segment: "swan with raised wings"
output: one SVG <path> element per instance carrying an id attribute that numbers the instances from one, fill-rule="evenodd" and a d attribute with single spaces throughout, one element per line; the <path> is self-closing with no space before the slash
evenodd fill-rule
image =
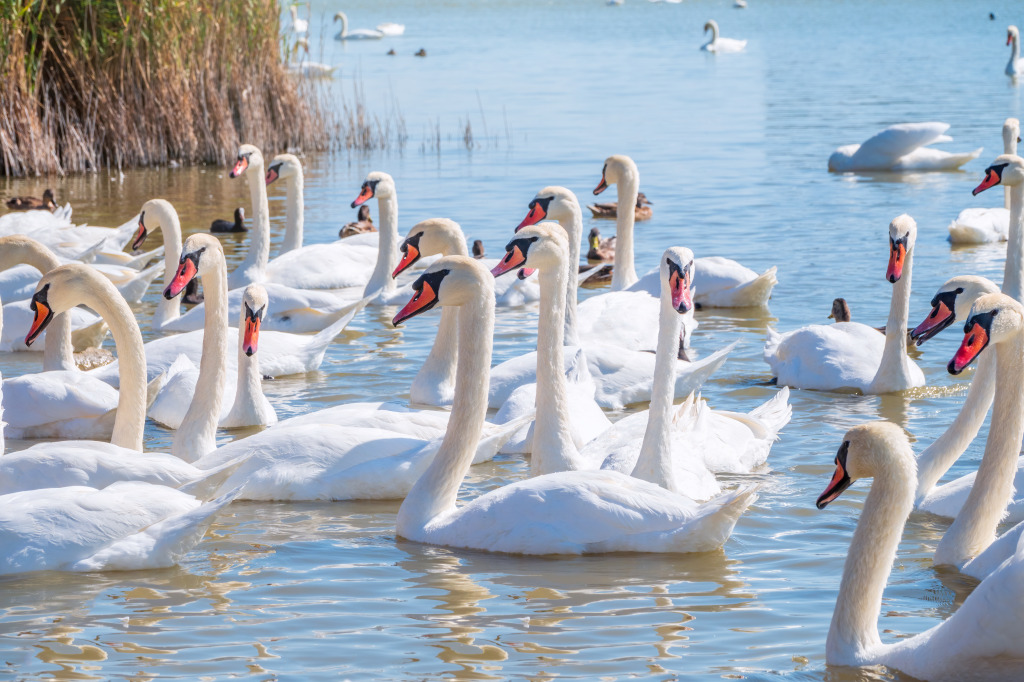
<path id="1" fill-rule="evenodd" d="M 909 171 L 954 171 L 981 155 L 982 148 L 963 153 L 951 153 L 929 147 L 930 144 L 953 141 L 946 133 L 950 125 L 942 122 L 901 123 L 889 127 L 860 144 L 842 145 L 828 159 L 828 170 L 832 173 L 886 171 L 900 172 Z"/>
<path id="2" fill-rule="evenodd" d="M 566 471 L 538 476 L 493 490 L 460 506 L 455 506 L 460 485 L 468 471 L 486 411 L 486 375 L 490 362 L 494 317 L 493 278 L 475 259 L 450 255 L 437 261 L 417 280 L 415 297 L 394 317 L 396 325 L 435 306 L 459 306 L 459 353 L 456 395 L 447 432 L 437 456 L 409 492 L 399 510 L 396 526 L 398 535 L 417 542 L 518 554 L 575 554 L 623 551 L 666 552 L 706 551 L 718 548 L 727 540 L 739 516 L 756 496 L 751 488 L 727 494 L 703 505 L 646 481 L 612 471 Z M 556 381 L 538 406 L 533 459 L 541 460 L 547 453 L 538 449 L 543 442 L 568 446 L 571 438 L 567 433 L 564 378 L 562 373 L 561 344 L 557 344 L 543 377 Z M 551 257 L 558 263 L 540 272 L 542 289 L 565 290 L 564 252 Z M 564 320 L 560 301 L 546 323 L 558 334 Z M 538 243 L 531 253 L 534 261 L 543 261 L 547 246 Z M 551 464 L 558 466 L 559 453 L 552 453 Z"/>
<path id="3" fill-rule="evenodd" d="M 1015 679 L 1024 667 L 1024 641 L 1018 636 L 1022 624 L 1019 605 L 1024 602 L 1024 546 L 1018 546 L 1013 555 L 982 581 L 951 617 L 923 633 L 888 644 L 882 642 L 877 627 L 886 580 L 890 573 L 906 520 L 913 506 L 915 482 L 915 461 L 904 430 L 888 422 L 872 422 L 849 429 L 835 458 L 835 472 L 827 488 L 816 501 L 821 510 L 858 479 L 874 478 L 849 549 L 825 648 L 826 663 L 848 667 L 886 665 L 923 680 Z"/>
<path id="4" fill-rule="evenodd" d="M 923 371 L 906 355 L 907 335 L 902 333 L 882 335 L 872 327 L 856 322 L 843 322 L 830 325 L 811 325 L 782 335 L 769 327 L 763 355 L 779 385 L 818 390 L 858 390 L 865 394 L 889 393 L 925 385 Z M 908 215 L 904 214 L 893 219 L 888 228 L 890 251 L 886 279 L 894 286 L 886 329 L 906 329 L 909 312 L 913 251 L 917 233 L 916 222 Z"/>
<path id="5" fill-rule="evenodd" d="M 970 208 L 962 210 L 948 228 L 952 244 L 972 244 L 1003 241 L 1007 241 L 1009 232 L 1010 186 L 1005 186 L 1004 191 L 1004 207 L 990 208 Z M 1004 153 L 1016 155 L 1017 145 L 1020 141 L 1020 125 L 1018 119 L 1010 117 L 1005 120 L 1002 130 Z"/>

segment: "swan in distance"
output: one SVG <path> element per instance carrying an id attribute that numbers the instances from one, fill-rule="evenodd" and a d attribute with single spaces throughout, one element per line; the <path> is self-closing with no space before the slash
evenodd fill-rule
<path id="1" fill-rule="evenodd" d="M 841 145 L 828 159 L 829 172 L 914 171 L 952 171 L 981 155 L 982 148 L 963 153 L 951 153 L 929 147 L 930 144 L 952 141 L 945 133 L 951 125 L 939 122 L 895 124 L 870 138 L 862 144 Z"/>
<path id="2" fill-rule="evenodd" d="M 744 50 L 748 40 L 742 40 L 720 37 L 717 22 L 713 20 L 708 20 L 704 26 L 704 34 L 711 30 L 711 41 L 702 45 L 701 50 L 714 53 L 734 53 Z"/>
<path id="3" fill-rule="evenodd" d="M 1005 69 L 1006 76 L 1014 77 L 1020 76 L 1024 71 L 1024 59 L 1020 58 L 1019 35 L 1019 29 L 1014 25 L 1009 25 L 1007 31 L 1007 38 L 1006 45 L 1012 45 L 1010 58 Z"/>

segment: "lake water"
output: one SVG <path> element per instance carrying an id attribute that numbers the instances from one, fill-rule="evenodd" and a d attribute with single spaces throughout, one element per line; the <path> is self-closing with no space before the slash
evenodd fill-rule
<path id="1" fill-rule="evenodd" d="M 561 183 L 588 201 L 606 156 L 622 152 L 635 158 L 655 216 L 637 227 L 637 270 L 647 271 L 667 245 L 688 245 L 698 256 L 727 255 L 759 271 L 777 264 L 779 281 L 768 312 L 701 310 L 694 347 L 705 354 L 735 340 L 739 347 L 703 391 L 714 407 L 748 412 L 776 392 L 761 354 L 767 325 L 783 330 L 826 321 L 833 297 L 845 296 L 857 320 L 883 325 L 889 305 L 887 224 L 905 211 L 918 221 L 910 318 L 921 320 L 938 285 L 954 274 L 981 274 L 1000 281 L 1004 246 L 950 249 L 946 226 L 962 207 L 1002 205 L 1000 190 L 970 196 L 988 162 L 1001 152 L 1001 121 L 1021 114 L 1020 91 L 1004 77 L 1006 25 L 1021 20 L 1015 3 L 749 1 L 749 9 L 735 11 L 728 0 L 606 6 L 600 0 L 347 3 L 352 29 L 389 21 L 407 24 L 404 37 L 343 45 L 331 39 L 334 4 L 313 1 L 313 59 L 342 66 L 333 85 L 339 108 L 360 87 L 369 112 L 396 126 L 401 117 L 408 139 L 381 152 L 306 155 L 306 240 L 326 243 L 355 212 L 348 208 L 368 170 L 387 170 L 398 184 L 401 234 L 424 217 L 449 216 L 498 255 L 540 187 Z M 895 420 L 925 445 L 942 432 L 959 408 L 970 374 L 951 378 L 944 368 L 960 340 L 953 330 L 928 343 L 919 359 L 929 387 L 885 397 L 793 391 L 793 416 L 762 472 L 725 483 L 761 481 L 763 491 L 721 552 L 692 556 L 623 555 L 549 559 L 496 556 L 395 541 L 396 503 L 232 504 L 179 567 L 160 571 L 96 574 L 41 573 L 0 578 L 0 679 L 311 679 L 690 678 L 837 680 L 900 678 L 896 671 L 829 668 L 824 664 L 824 644 L 847 548 L 867 486 L 860 483 L 824 512 L 814 509 L 845 428 L 877 416 Z M 362 312 L 330 349 L 319 373 L 265 382 L 265 390 L 282 418 L 346 401 L 403 397 L 430 344 L 439 315 L 426 315 L 396 331 L 388 322 L 395 309 Z M 205 167 L 4 182 L 4 195 L 54 189 L 75 207 L 75 222 L 120 225 L 153 196 L 173 201 L 189 233 L 249 202 L 246 187 L 221 168 Z M 947 523 L 918 513 L 908 522 L 878 622 L 884 641 L 920 632 L 948 617 L 971 591 L 972 580 L 933 569 L 931 556 Z M 844 177 L 826 173 L 826 159 L 837 145 L 862 141 L 891 123 L 930 120 L 952 123 L 949 150 L 986 149 L 964 172 L 898 177 Z M 498 315 L 495 361 L 524 352 L 535 342 L 535 312 L 504 309 Z M 524 476 L 522 459 L 505 457 L 473 470 L 465 498 Z M 714 56 L 700 52 L 702 25 L 715 17 L 724 36 L 750 40 L 744 53 Z M 33 369 L 32 357 L 0 355 L 4 376 Z M 169 449 L 171 433 L 151 423 L 146 432 L 147 449 Z M 270 188 L 276 245 L 283 222 L 283 188 Z M 976 442 L 950 475 L 976 467 L 983 445 Z M 138 308 L 140 321 L 156 305 L 157 283 Z M 242 241 L 228 237 L 235 262 Z M 474 144 L 463 141 L 468 121 Z"/>

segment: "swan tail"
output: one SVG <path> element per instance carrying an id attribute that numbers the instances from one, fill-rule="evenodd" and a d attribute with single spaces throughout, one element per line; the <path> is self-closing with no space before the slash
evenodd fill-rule
<path id="1" fill-rule="evenodd" d="M 784 336 L 769 326 L 766 329 L 766 340 L 763 351 L 763 359 L 770 364 L 775 360 L 780 346 L 783 340 Z"/>
<path id="2" fill-rule="evenodd" d="M 976 244 L 1002 241 L 1006 241 L 1007 235 L 996 229 L 990 226 L 987 230 L 981 226 L 964 223 L 954 220 L 948 225 L 949 241 L 953 244 Z"/>
<path id="3" fill-rule="evenodd" d="M 73 571 L 130 570 L 161 568 L 174 565 L 199 542 L 215 516 L 239 494 L 240 487 L 222 496 L 188 511 L 163 520 L 127 537 L 117 540 L 90 556 L 71 565 Z"/>
<path id="4" fill-rule="evenodd" d="M 690 363 L 689 366 L 678 370 L 675 386 L 675 395 L 687 395 L 699 389 L 703 384 L 725 361 L 730 353 L 736 346 L 738 342 L 734 342 L 705 358 Z"/>
<path id="5" fill-rule="evenodd" d="M 82 328 L 72 331 L 72 346 L 75 352 L 81 352 L 89 348 L 98 348 L 102 343 L 110 329 L 101 317 L 97 322 Z"/>
<path id="6" fill-rule="evenodd" d="M 707 307 L 755 307 L 767 305 L 774 287 L 778 282 L 776 275 L 778 267 L 772 266 L 762 274 L 746 282 L 731 288 L 711 292 L 702 296 L 698 290 L 694 295 L 694 300 Z"/>
<path id="7" fill-rule="evenodd" d="M 136 303 L 140 302 L 151 282 L 163 272 L 163 263 L 158 263 L 142 271 L 138 275 L 119 287 L 118 290 L 128 303 Z"/>
<path id="8" fill-rule="evenodd" d="M 204 470 L 202 474 L 178 487 L 183 492 L 202 500 L 210 500 L 216 495 L 224 484 L 237 470 L 243 464 L 251 457 L 250 452 L 213 467 Z M 240 487 L 234 491 L 235 495 L 242 489 Z"/>
<path id="9" fill-rule="evenodd" d="M 490 435 L 481 438 L 477 446 L 473 461 L 474 464 L 490 461 L 519 431 L 522 427 L 531 423 L 535 417 L 535 410 L 500 425 L 493 425 Z"/>
<path id="10" fill-rule="evenodd" d="M 778 439 L 778 434 L 785 425 L 789 423 L 792 415 L 792 407 L 789 403 L 790 389 L 784 385 L 772 398 L 748 413 L 750 417 L 760 421 L 771 434 L 771 440 Z"/>

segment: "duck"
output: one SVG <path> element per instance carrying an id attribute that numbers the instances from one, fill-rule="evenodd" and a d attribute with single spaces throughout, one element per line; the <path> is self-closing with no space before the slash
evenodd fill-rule
<path id="1" fill-rule="evenodd" d="M 1015 25 L 1009 25 L 1007 31 L 1007 36 L 1006 45 L 1012 45 L 1010 58 L 1006 66 L 1005 71 L 1006 75 L 1014 78 L 1024 73 L 1024 59 L 1020 58 L 1019 35 L 1019 30 Z"/>
<path id="2" fill-rule="evenodd" d="M 953 141 L 946 133 L 951 124 L 940 122 L 924 122 L 920 123 L 906 123 L 890 126 L 862 143 L 840 146 L 828 159 L 828 171 L 838 173 L 865 172 L 953 171 L 979 156 L 984 148 L 962 153 L 951 153 L 929 147 L 930 144 Z"/>
<path id="3" fill-rule="evenodd" d="M 587 205 L 588 210 L 590 210 L 593 218 L 602 218 L 613 219 L 617 217 L 617 202 L 610 202 L 606 203 L 599 203 Z M 643 192 L 638 192 L 634 213 L 634 217 L 635 221 L 641 221 L 650 219 L 652 215 L 651 202 L 648 200 Z"/>
<path id="4" fill-rule="evenodd" d="M 738 518 L 756 496 L 754 488 L 741 489 L 702 504 L 654 484 L 616 471 L 564 471 L 542 474 L 499 488 L 456 506 L 460 485 L 468 471 L 486 412 L 486 383 L 479 378 L 489 368 L 494 319 L 493 277 L 479 261 L 463 256 L 445 256 L 426 269 L 415 284 L 416 295 L 393 318 L 396 326 L 440 304 L 459 307 L 460 352 L 456 393 L 451 419 L 441 448 L 401 503 L 396 522 L 396 535 L 412 541 L 443 546 L 526 555 L 565 554 L 594 554 L 622 551 L 665 552 L 709 551 L 723 546 Z M 555 359 L 553 372 L 546 370 L 544 382 L 554 379 L 554 384 L 538 393 L 537 422 L 531 468 L 546 455 L 538 444 L 565 444 L 569 439 L 565 417 L 565 390 L 560 358 Z M 553 253 L 554 267 L 545 262 L 549 244 L 558 244 L 557 238 L 529 249 L 530 265 L 541 266 L 542 289 L 558 291 L 566 286 L 565 251 Z M 556 293 L 548 327 L 557 335 L 562 325 L 564 297 Z M 561 354 L 561 344 L 553 344 L 554 351 Z"/>
<path id="5" fill-rule="evenodd" d="M 341 239 L 359 234 L 369 233 L 377 231 L 370 214 L 370 210 L 368 205 L 364 204 L 359 207 L 356 220 L 345 224 L 339 231 L 339 238 Z"/>
<path id="6" fill-rule="evenodd" d="M 714 256 L 697 258 L 694 279 L 696 291 L 695 303 L 702 307 L 757 307 L 766 305 L 777 280 L 774 266 L 760 274 L 731 259 Z M 611 290 L 646 291 L 656 299 L 659 289 L 657 269 L 651 271 L 639 279 L 635 270 L 633 252 L 633 234 L 634 220 L 632 215 L 620 213 L 616 220 L 616 251 Z M 633 205 L 639 185 L 639 173 L 635 162 L 627 155 L 612 155 L 605 160 L 601 180 L 593 191 L 595 195 L 602 193 L 611 183 L 617 186 L 618 204 Z"/>
<path id="7" fill-rule="evenodd" d="M 425 48 L 420 48 L 415 54 L 414 52 L 414 56 L 421 57 L 426 57 L 427 55 Z"/>
<path id="8" fill-rule="evenodd" d="M 900 391 L 925 385 L 924 373 L 907 355 L 907 336 L 903 334 L 880 335 L 875 328 L 855 322 L 841 322 L 831 325 L 811 325 L 782 335 L 769 327 L 763 355 L 779 385 L 816 390 L 857 390 L 865 394 L 878 394 Z M 909 314 L 910 278 L 917 231 L 916 222 L 908 215 L 904 214 L 893 219 L 887 228 L 891 250 L 885 279 L 894 284 L 887 329 L 905 329 Z"/>
<path id="9" fill-rule="evenodd" d="M 8 209 L 12 211 L 45 210 L 52 212 L 57 208 L 52 189 L 44 189 L 44 191 L 41 199 L 33 196 L 26 196 L 12 197 L 5 202 Z"/>
<path id="10" fill-rule="evenodd" d="M 742 40 L 719 37 L 719 28 L 716 21 L 712 20 L 708 20 L 705 24 L 703 29 L 704 33 L 711 31 L 711 40 L 700 47 L 702 51 L 714 53 L 733 53 L 743 51 L 747 45 L 747 40 Z"/>
<path id="11" fill-rule="evenodd" d="M 234 220 L 230 221 L 222 219 L 216 219 L 211 224 L 210 233 L 243 233 L 249 231 L 243 222 L 245 217 L 243 207 L 237 207 L 234 211 Z"/>
<path id="12" fill-rule="evenodd" d="M 971 192 L 974 196 L 997 185 L 1003 185 L 1009 189 L 1010 199 L 1008 231 L 1008 240 L 1001 291 L 1019 301 L 1024 299 L 1024 159 L 1014 154 L 1003 154 L 998 157 L 986 168 L 984 180 Z"/>
<path id="13" fill-rule="evenodd" d="M 344 12 L 338 11 L 334 17 L 334 22 L 341 21 L 342 26 L 340 31 L 335 37 L 335 39 L 344 41 L 353 40 L 382 39 L 385 34 L 379 30 L 367 29 L 356 29 L 350 32 L 348 29 L 348 19 Z"/>
<path id="14" fill-rule="evenodd" d="M 586 256 L 589 261 L 594 261 L 613 262 L 615 253 L 615 236 L 602 240 L 599 229 L 595 227 L 591 229 L 588 238 L 588 242 L 589 248 Z"/>
<path id="15" fill-rule="evenodd" d="M 1008 237 L 1009 225 L 1010 189 L 1007 185 L 1004 189 L 1004 206 L 993 208 L 968 208 L 961 211 L 948 227 L 950 242 L 954 244 L 973 244 L 1006 241 Z M 1017 118 L 1009 117 L 1004 122 L 1002 132 L 1004 147 L 1003 153 L 1017 155 L 1017 145 L 1020 141 L 1020 124 Z"/>
<path id="16" fill-rule="evenodd" d="M 836 323 L 847 322 L 851 322 L 852 318 L 849 306 L 845 298 L 840 297 L 834 299 L 828 319 L 833 319 Z M 913 331 L 908 327 L 905 332 L 908 336 L 908 344 L 913 344 L 914 339 L 911 335 Z M 881 334 L 886 334 L 886 326 L 873 328 Z"/>
<path id="17" fill-rule="evenodd" d="M 482 259 L 486 257 L 485 247 L 483 241 L 479 239 L 475 239 L 472 244 L 472 248 L 471 249 L 473 258 L 478 259 Z"/>
<path id="18" fill-rule="evenodd" d="M 950 617 L 924 633 L 883 644 L 877 629 L 883 593 L 913 501 L 915 484 L 915 461 L 905 432 L 893 423 L 881 421 L 858 425 L 846 432 L 835 459 L 835 471 L 828 486 L 815 503 L 822 510 L 858 479 L 874 478 L 850 545 L 825 646 L 825 660 L 828 665 L 859 667 L 885 665 L 922 680 L 1009 679 L 1019 674 L 1024 645 L 1016 634 L 1021 626 L 1018 605 L 1024 598 L 1024 546 L 1018 546 L 1014 554 L 981 582 Z"/>

